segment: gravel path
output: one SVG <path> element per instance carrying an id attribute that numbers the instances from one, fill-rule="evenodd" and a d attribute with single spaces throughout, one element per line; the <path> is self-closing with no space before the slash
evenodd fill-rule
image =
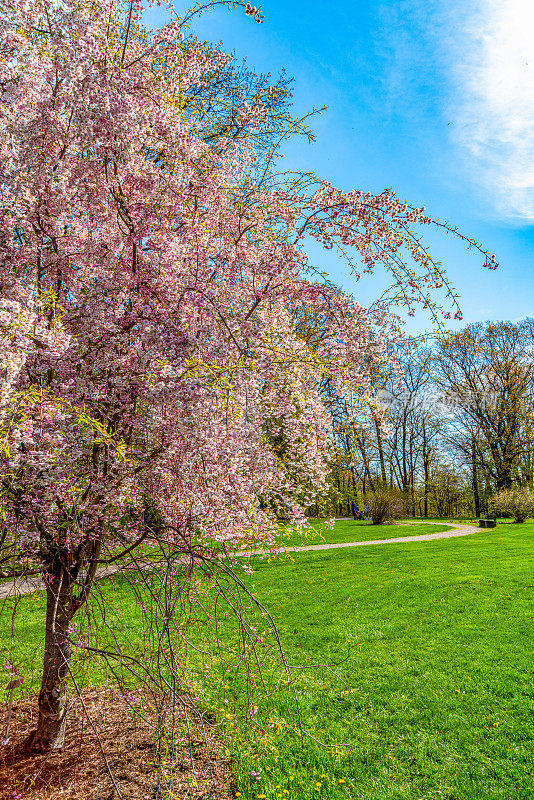
<path id="1" fill-rule="evenodd" d="M 405 524 L 434 524 L 438 525 L 447 524 L 454 529 L 450 531 L 429 534 L 364 541 L 289 547 L 283 548 L 282 552 L 295 552 L 323 550 L 381 544 L 400 543 L 423 541 L 461 537 L 479 533 L 481 529 L 473 525 L 462 525 L 451 523 L 418 521 Z M 21 578 L 21 579 L 0 585 L 0 600 L 12 597 L 35 592 L 44 589 L 44 585 L 41 579 L 37 577 Z M 114 565 L 113 567 L 105 567 L 97 571 L 97 579 L 111 576 L 122 568 Z M 271 551 L 242 551 L 234 554 L 234 557 L 250 557 L 254 555 L 269 555 Z"/>
<path id="2" fill-rule="evenodd" d="M 453 528 L 451 531 L 420 535 L 413 535 L 409 536 L 384 539 L 353 542 L 287 547 L 283 548 L 282 552 L 295 552 L 321 550 L 383 544 L 425 541 L 449 538 L 455 538 L 474 534 L 482 531 L 479 527 L 472 525 L 460 525 L 453 523 L 417 521 L 404 524 L 424 524 L 447 525 Z M 268 555 L 269 551 L 246 551 L 235 554 L 237 556 L 245 557 L 262 554 Z"/>

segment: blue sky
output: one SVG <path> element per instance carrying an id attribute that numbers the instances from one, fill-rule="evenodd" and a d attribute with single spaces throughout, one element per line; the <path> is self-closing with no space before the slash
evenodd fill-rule
<path id="1" fill-rule="evenodd" d="M 519 319 L 534 314 L 534 1 L 525 0 L 364 0 L 320 2 L 316 0 L 265 0 L 262 5 L 264 23 L 257 25 L 240 10 L 218 9 L 198 20 L 193 29 L 198 38 L 219 42 L 256 70 L 276 75 L 284 68 L 295 80 L 295 111 L 304 113 L 312 107 L 329 106 L 313 123 L 318 143 L 295 142 L 286 149 L 284 168 L 310 169 L 343 189 L 358 188 L 377 192 L 391 186 L 401 198 L 415 205 L 425 205 L 431 215 L 450 222 L 494 252 L 501 266 L 494 272 L 482 269 L 481 259 L 450 237 L 429 230 L 428 240 L 436 258 L 442 262 L 459 293 L 465 322 L 492 319 Z M 368 303 L 380 293 L 380 278 L 356 284 L 348 279 L 332 254 L 313 253 L 313 258 L 361 302 Z M 413 331 L 427 327 L 419 318 Z M 158 12 L 151 12 L 150 21 L 158 22 Z"/>

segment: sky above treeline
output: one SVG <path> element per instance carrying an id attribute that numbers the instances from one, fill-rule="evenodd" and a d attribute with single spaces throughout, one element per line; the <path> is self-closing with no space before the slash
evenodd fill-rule
<path id="1" fill-rule="evenodd" d="M 262 3 L 263 23 L 258 25 L 241 10 L 217 9 L 196 21 L 192 32 L 202 40 L 222 43 L 223 49 L 246 61 L 250 68 L 277 76 L 283 69 L 294 78 L 294 102 L 296 114 L 325 105 L 329 108 L 311 123 L 318 141 L 309 145 L 303 138 L 286 146 L 283 168 L 311 170 L 345 191 L 354 188 L 376 192 L 392 187 L 400 198 L 414 205 L 424 205 L 430 215 L 451 223 L 495 254 L 500 265 L 498 271 L 483 270 L 481 257 L 450 236 L 429 229 L 426 237 L 435 258 L 442 262 L 460 297 L 465 323 L 501 319 L 519 320 L 534 313 L 534 0 L 356 0 L 350 2 L 315 0 L 266 0 Z M 381 279 L 352 282 L 332 252 L 312 251 L 313 261 L 365 305 L 380 295 Z M 152 10 L 146 20 L 152 26 L 164 23 L 163 11 Z M 421 316 L 409 323 L 412 334 L 429 328 Z"/>

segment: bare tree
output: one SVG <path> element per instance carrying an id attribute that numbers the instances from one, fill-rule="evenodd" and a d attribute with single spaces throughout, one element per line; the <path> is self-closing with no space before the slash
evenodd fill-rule
<path id="1" fill-rule="evenodd" d="M 534 343 L 532 327 L 528 321 L 517 324 L 507 322 L 471 325 L 459 332 L 442 337 L 438 343 L 435 360 L 436 368 L 436 383 L 453 406 L 453 419 L 452 428 L 458 430 L 457 445 L 470 454 L 473 476 L 473 492 L 478 495 L 478 482 L 476 472 L 478 465 L 488 471 L 498 490 L 511 487 L 514 473 L 526 451 L 532 452 L 531 426 L 534 367 L 533 353 Z"/>

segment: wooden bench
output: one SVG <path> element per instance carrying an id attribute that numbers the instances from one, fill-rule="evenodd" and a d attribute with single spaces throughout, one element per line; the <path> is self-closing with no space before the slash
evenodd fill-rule
<path id="1" fill-rule="evenodd" d="M 482 518 L 478 520 L 479 527 L 484 528 L 495 528 L 496 526 L 496 520 L 494 519 L 484 519 Z"/>

